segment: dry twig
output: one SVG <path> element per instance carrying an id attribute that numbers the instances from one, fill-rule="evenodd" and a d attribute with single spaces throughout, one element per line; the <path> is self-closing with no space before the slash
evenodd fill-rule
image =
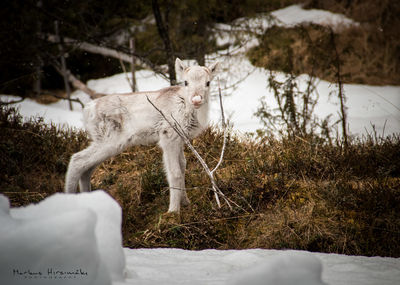
<path id="1" fill-rule="evenodd" d="M 176 119 L 175 119 L 171 113 L 171 116 L 174 122 L 167 118 L 165 114 L 147 97 L 147 99 L 152 106 L 158 111 L 167 122 L 183 140 L 199 161 L 203 167 L 210 179 L 212 186 L 212 190 L 214 193 L 216 201 L 219 207 L 221 207 L 221 203 L 219 197 L 222 197 L 232 211 L 232 204 L 239 207 L 236 203 L 232 201 L 227 197 L 224 194 L 218 187 L 214 177 L 215 172 L 222 163 L 225 150 L 226 146 L 227 135 L 227 131 L 224 113 L 223 108 L 221 90 L 219 83 L 219 94 L 221 113 L 222 117 L 223 139 L 223 144 L 220 157 L 218 162 L 215 168 L 211 171 L 210 169 L 204 160 L 193 146 L 191 143 L 189 138 L 182 127 Z"/>
<path id="2" fill-rule="evenodd" d="M 56 61 L 53 61 L 52 64 L 58 73 L 60 73 L 63 77 L 65 73 L 67 77 L 67 78 L 75 88 L 80 90 L 89 95 L 91 99 L 96 99 L 102 97 L 107 95 L 105 94 L 99 93 L 95 91 L 90 88 L 71 73 L 71 71 L 67 69 L 68 70 L 63 71 L 60 64 Z"/>

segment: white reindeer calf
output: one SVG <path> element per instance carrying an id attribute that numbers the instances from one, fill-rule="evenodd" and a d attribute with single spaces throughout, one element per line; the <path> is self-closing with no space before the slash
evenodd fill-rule
<path id="1" fill-rule="evenodd" d="M 202 132 L 207 125 L 208 117 L 209 90 L 210 82 L 216 72 L 218 66 L 217 62 L 208 67 L 198 66 L 186 67 L 181 60 L 177 58 L 175 66 L 178 75 L 184 82 L 184 86 L 172 86 L 157 91 L 110 95 L 91 101 L 84 109 L 84 123 L 92 141 L 88 147 L 72 156 L 66 173 L 65 192 L 70 193 L 76 192 L 78 184 L 81 192 L 90 191 L 90 178 L 95 168 L 105 160 L 120 153 L 129 146 L 136 145 L 145 145 L 158 143 L 163 152 L 163 159 L 170 190 L 170 200 L 168 212 L 179 212 L 181 204 L 186 205 L 190 203 L 185 190 L 185 174 L 186 162 L 183 151 L 184 143 L 182 139 L 147 99 L 147 98 L 172 121 L 176 120 L 190 138 L 194 138 Z"/>

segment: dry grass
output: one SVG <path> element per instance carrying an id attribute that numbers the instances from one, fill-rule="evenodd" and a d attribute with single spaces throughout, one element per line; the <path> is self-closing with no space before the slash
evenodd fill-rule
<path id="1" fill-rule="evenodd" d="M 60 131 L 56 126 L 48 126 L 43 123 L 43 119 L 39 118 L 27 122 L 23 122 L 21 117 L 15 109 L 10 109 L 0 106 L 1 111 L 0 116 L 0 183 L 0 188 L 2 192 L 25 192 L 50 193 L 62 191 L 63 187 L 63 176 L 66 170 L 70 154 L 77 151 L 87 143 L 85 132 Z"/>
<path id="2" fill-rule="evenodd" d="M 230 211 L 226 205 L 222 209 L 218 209 L 211 192 L 208 178 L 192 154 L 186 150 L 188 165 L 186 177 L 191 206 L 184 209 L 180 216 L 169 216 L 164 214 L 168 207 L 168 190 L 162 167 L 161 154 L 157 147 L 134 147 L 103 163 L 96 171 L 92 181 L 94 188 L 104 188 L 118 201 L 123 210 L 123 233 L 124 247 L 177 247 L 189 249 L 222 248 L 288 248 L 337 253 L 400 257 L 400 137 L 394 137 L 377 140 L 370 137 L 360 141 L 351 141 L 348 150 L 344 150 L 339 143 L 335 145 L 322 144 L 317 138 L 301 139 L 276 139 L 272 137 L 265 137 L 260 140 L 244 140 L 230 135 L 224 161 L 217 173 L 218 184 L 223 192 L 241 206 Z M 15 111 L 3 108 L 1 115 L 0 149 L 2 174 L 0 182 L 1 192 L 10 197 L 13 207 L 40 201 L 52 193 L 62 191 L 65 169 L 71 154 L 87 145 L 85 134 L 58 130 L 53 127 L 47 127 L 39 121 L 22 123 Z M 194 141 L 194 145 L 210 165 L 214 165 L 217 161 L 222 141 L 222 133 L 209 128 L 202 136 Z"/>

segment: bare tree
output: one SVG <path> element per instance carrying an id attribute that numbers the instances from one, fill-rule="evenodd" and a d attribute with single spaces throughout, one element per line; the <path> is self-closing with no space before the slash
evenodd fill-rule
<path id="1" fill-rule="evenodd" d="M 67 99 L 69 100 L 69 106 L 70 110 L 73 110 L 73 108 L 71 100 L 71 89 L 70 89 L 68 77 L 67 72 L 66 62 L 62 43 L 62 39 L 60 35 L 59 28 L 59 23 L 60 22 L 56 21 L 54 22 L 55 28 L 56 39 L 58 46 L 60 55 L 61 67 L 61 73 L 63 77 L 64 81 L 65 90 L 67 95 Z"/>
<path id="2" fill-rule="evenodd" d="M 75 88 L 80 90 L 89 95 L 91 99 L 96 99 L 105 96 L 106 94 L 99 93 L 90 88 L 85 84 L 81 81 L 67 69 L 62 69 L 61 64 L 56 61 L 53 61 L 52 65 L 60 75 L 66 78 Z M 71 100 L 73 99 L 68 99 Z"/>
<path id="3" fill-rule="evenodd" d="M 341 71 L 341 63 L 339 54 L 336 43 L 335 36 L 333 29 L 330 26 L 329 30 L 330 30 L 331 41 L 333 48 L 335 57 L 333 61 L 336 69 L 336 76 L 338 87 L 338 95 L 340 103 L 340 112 L 342 128 L 342 133 L 344 141 L 345 148 L 347 149 L 348 145 L 347 121 L 347 109 L 345 105 L 346 99 L 343 89 L 343 85 Z"/>
<path id="4" fill-rule="evenodd" d="M 176 79 L 175 67 L 174 62 L 175 57 L 171 41 L 169 35 L 168 19 L 169 13 L 168 7 L 165 16 L 164 20 L 162 17 L 158 0 L 152 0 L 152 6 L 153 12 L 156 22 L 158 32 L 164 44 L 165 51 L 167 56 L 167 60 L 169 76 L 170 84 L 172 86 L 177 84 Z"/>

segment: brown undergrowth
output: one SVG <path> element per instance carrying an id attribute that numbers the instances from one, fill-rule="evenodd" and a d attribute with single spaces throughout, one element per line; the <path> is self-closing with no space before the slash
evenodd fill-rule
<path id="1" fill-rule="evenodd" d="M 400 3 L 395 0 L 390 0 L 381 2 L 372 0 L 362 1 L 343 1 L 339 0 L 327 1 L 312 0 L 304 7 L 322 9 L 344 14 L 358 24 L 347 26 L 343 25 L 335 30 L 333 41 L 331 30 L 323 26 L 315 24 L 305 24 L 292 27 L 275 26 L 269 29 L 260 38 L 260 44 L 249 51 L 248 56 L 253 64 L 271 70 L 278 70 L 288 73 L 301 74 L 306 73 L 331 82 L 336 82 L 336 52 L 338 53 L 341 69 L 342 83 L 354 83 L 376 85 L 400 85 L 400 33 L 398 28 L 400 24 L 398 15 L 400 11 Z"/>
<path id="2" fill-rule="evenodd" d="M 400 256 L 400 137 L 377 138 L 369 137 L 359 140 L 351 140 L 347 149 L 343 148 L 340 141 L 331 146 L 316 138 L 282 138 L 266 137 L 250 140 L 230 134 L 224 161 L 217 173 L 218 185 L 225 194 L 239 205 L 230 211 L 225 204 L 220 210 L 215 203 L 208 178 L 192 153 L 186 150 L 187 163 L 186 184 L 192 204 L 183 210 L 180 216 L 168 217 L 164 215 L 168 207 L 168 190 L 162 166 L 161 153 L 157 147 L 133 147 L 102 164 L 96 171 L 92 180 L 93 188 L 106 190 L 118 201 L 123 210 L 123 245 L 134 248 L 145 247 L 177 247 L 195 250 L 209 248 L 225 249 L 260 248 L 293 249 L 363 255 Z M 1 192 L 10 198 L 12 206 L 19 206 L 38 202 L 54 192 L 62 192 L 64 176 L 70 155 L 86 146 L 88 142 L 84 132 L 65 131 L 43 125 L 40 119 L 24 123 L 15 110 L 2 108 L 0 126 L 1 177 L 0 184 Z M 208 129 L 203 135 L 193 141 L 194 145 L 211 167 L 217 162 L 222 142 L 222 135 L 218 130 Z"/>

